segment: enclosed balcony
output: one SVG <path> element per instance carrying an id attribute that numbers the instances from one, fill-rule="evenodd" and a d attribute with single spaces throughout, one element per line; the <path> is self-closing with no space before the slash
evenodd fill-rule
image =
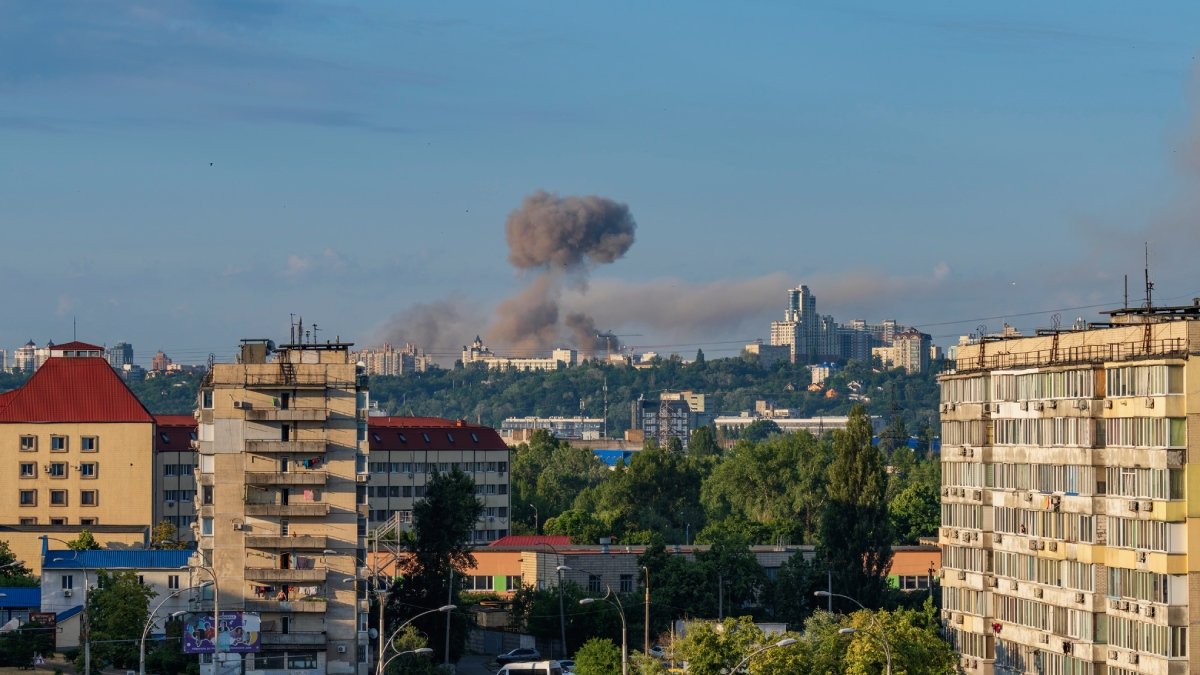
<path id="1" fill-rule="evenodd" d="M 259 612 L 300 613 L 325 613 L 328 603 L 321 599 L 314 600 L 280 601 L 269 600 L 247 601 L 245 610 Z"/>
<path id="2" fill-rule="evenodd" d="M 284 408 L 270 407 L 268 408 L 253 408 L 246 410 L 246 419 L 254 421 L 298 421 L 321 422 L 326 420 L 328 416 L 328 409 L 323 407 L 317 408 Z"/>
<path id="3" fill-rule="evenodd" d="M 267 622 L 263 622 L 263 630 L 260 634 L 261 644 L 265 647 L 315 647 L 324 648 L 326 644 L 326 636 L 324 631 L 314 631 L 300 632 L 294 631 L 286 633 L 269 632 L 266 630 Z"/>
<path id="4" fill-rule="evenodd" d="M 323 535 L 297 535 L 293 536 L 246 536 L 245 541 L 246 547 L 261 549 L 281 549 L 326 550 L 327 546 L 327 537 Z"/>
<path id="5" fill-rule="evenodd" d="M 287 569 L 269 568 L 245 568 L 245 578 L 249 581 L 272 582 L 307 582 L 324 583 L 326 578 L 326 572 L 325 568 L 317 569 L 299 569 L 291 568 Z"/>

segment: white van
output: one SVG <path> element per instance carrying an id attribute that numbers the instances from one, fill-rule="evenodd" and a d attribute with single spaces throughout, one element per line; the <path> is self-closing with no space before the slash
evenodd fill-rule
<path id="1" fill-rule="evenodd" d="M 558 661 L 554 660 L 548 661 L 541 661 L 514 663 L 506 665 L 498 671 L 496 675 L 563 675 L 563 671 Z"/>

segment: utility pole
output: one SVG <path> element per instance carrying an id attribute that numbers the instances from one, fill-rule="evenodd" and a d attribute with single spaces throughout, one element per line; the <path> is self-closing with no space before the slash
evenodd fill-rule
<path id="1" fill-rule="evenodd" d="M 644 613 L 644 647 L 643 654 L 648 656 L 650 647 L 650 589 L 649 572 L 647 566 L 642 566 L 645 577 L 644 590 L 645 588 Z"/>

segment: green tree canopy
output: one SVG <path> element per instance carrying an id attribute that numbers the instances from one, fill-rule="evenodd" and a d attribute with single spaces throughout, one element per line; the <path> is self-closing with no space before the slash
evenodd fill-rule
<path id="1" fill-rule="evenodd" d="M 40 585 L 40 581 L 25 564 L 24 561 L 18 561 L 7 541 L 0 541 L 0 586 L 19 587 L 35 587 Z"/>
<path id="2" fill-rule="evenodd" d="M 939 494 L 936 488 L 923 483 L 910 483 L 891 500 L 889 507 L 892 528 L 896 535 L 896 541 L 900 544 L 917 544 L 920 537 L 935 536 L 940 523 L 940 505 Z"/>
<path id="3" fill-rule="evenodd" d="M 96 572 L 97 588 L 91 591 L 88 598 L 88 629 L 92 645 L 91 665 L 94 672 L 98 674 L 103 663 L 121 669 L 136 669 L 139 662 L 139 640 L 149 614 L 149 602 L 156 594 L 153 590 L 139 581 L 137 573 L 131 570 L 114 571 L 100 570 Z M 84 657 L 81 653 L 76 660 L 76 669 L 83 671 Z"/>
<path id="4" fill-rule="evenodd" d="M 97 550 L 101 548 L 100 545 L 88 529 L 81 529 L 80 534 L 74 539 L 67 543 L 68 547 L 72 550 L 80 551 L 85 550 Z"/>
<path id="5" fill-rule="evenodd" d="M 613 675 L 621 672 L 621 650 L 613 641 L 605 638 L 593 638 L 584 643 L 575 656 L 577 675 Z"/>

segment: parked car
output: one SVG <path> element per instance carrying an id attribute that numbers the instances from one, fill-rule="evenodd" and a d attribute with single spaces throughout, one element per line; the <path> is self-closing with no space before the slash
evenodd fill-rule
<path id="1" fill-rule="evenodd" d="M 563 675 L 574 675 L 575 666 L 575 662 L 571 659 L 564 659 L 558 661 L 563 671 Z"/>
<path id="2" fill-rule="evenodd" d="M 552 660 L 550 661 L 527 661 L 510 663 L 501 667 L 496 675 L 567 675 L 558 662 Z"/>
<path id="3" fill-rule="evenodd" d="M 502 666 L 511 663 L 515 663 L 540 660 L 541 656 L 539 650 L 532 648 L 517 648 L 505 653 L 501 654 L 496 657 L 496 662 Z"/>
<path id="4" fill-rule="evenodd" d="M 665 648 L 661 645 L 656 645 L 651 646 L 649 650 L 649 655 L 659 659 L 663 659 L 667 658 L 667 653 Z"/>

